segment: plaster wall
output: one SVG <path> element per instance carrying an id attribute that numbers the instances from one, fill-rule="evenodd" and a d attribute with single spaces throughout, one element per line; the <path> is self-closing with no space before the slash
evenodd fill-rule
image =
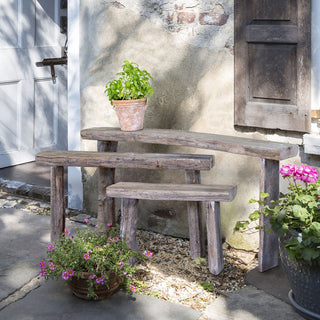
<path id="1" fill-rule="evenodd" d="M 80 6 L 81 23 L 80 56 L 81 90 L 81 110 L 82 128 L 97 126 L 119 126 L 117 118 L 104 93 L 105 83 L 113 78 L 120 69 L 124 60 L 135 61 L 140 67 L 149 71 L 154 78 L 155 93 L 149 103 L 145 121 L 145 128 L 168 128 L 246 137 L 265 140 L 295 143 L 301 144 L 302 136 L 298 134 L 248 130 L 234 127 L 234 66 L 233 37 L 234 17 L 233 0 L 121 0 L 117 1 L 101 0 L 82 0 Z M 252 250 L 258 247 L 258 234 L 233 234 L 233 228 L 236 221 L 246 217 L 251 210 L 247 203 L 250 198 L 259 196 L 259 159 L 255 158 L 219 152 L 212 152 L 216 158 L 216 166 L 209 172 L 202 172 L 202 183 L 236 184 L 238 188 L 237 198 L 231 203 L 223 203 L 221 208 L 223 237 L 233 246 Z M 186 203 L 168 202 L 155 202 L 140 201 L 140 226 L 152 230 L 184 237 L 188 236 Z M 127 181 L 184 182 L 184 172 L 122 170 L 117 172 L 117 180 Z M 84 189 L 84 207 L 94 215 L 97 209 L 97 185 L 95 169 L 84 169 L 83 173 Z M 119 150 L 124 151 L 149 152 L 185 152 L 211 154 L 207 150 L 160 146 L 119 144 Z M 96 142 L 82 141 L 82 150 L 96 150 Z M 289 161 L 300 164 L 300 157 Z"/>

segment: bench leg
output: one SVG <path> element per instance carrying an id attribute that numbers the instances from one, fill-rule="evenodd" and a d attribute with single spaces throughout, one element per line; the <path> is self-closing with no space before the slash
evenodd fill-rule
<path id="1" fill-rule="evenodd" d="M 260 235 L 259 253 L 258 257 L 259 265 L 259 271 L 263 272 L 275 267 L 278 266 L 278 255 L 279 257 L 278 248 L 278 239 L 274 232 L 270 231 L 267 235 L 267 231 L 270 227 L 269 218 L 262 215 L 260 217 L 260 226 L 264 227 L 259 231 Z M 260 159 L 261 170 L 260 177 L 260 192 L 269 193 L 270 197 L 268 198 L 271 200 L 279 200 L 279 161 L 276 160 Z M 266 203 L 271 207 L 270 203 Z"/>
<path id="2" fill-rule="evenodd" d="M 111 222 L 114 226 L 116 221 L 115 214 L 115 198 L 110 198 L 106 196 L 106 187 L 112 184 L 114 184 L 115 170 L 114 168 L 105 168 L 99 167 L 98 170 L 98 214 L 97 212 L 98 225 L 101 226 L 105 230 L 107 230 L 107 224 Z M 98 152 L 116 152 L 117 148 L 118 142 L 108 141 L 98 141 L 97 148 Z"/>
<path id="3" fill-rule="evenodd" d="M 188 216 L 189 231 L 190 243 L 190 251 L 191 259 L 193 259 L 204 256 L 205 241 L 202 222 L 201 207 L 201 202 L 187 202 Z M 185 170 L 186 183 L 191 184 L 200 184 L 200 170 Z"/>
<path id="4" fill-rule="evenodd" d="M 222 271 L 224 266 L 223 259 L 222 242 L 221 233 L 220 210 L 220 202 L 206 202 L 206 210 L 207 218 L 206 222 L 207 228 L 208 250 L 208 260 L 209 270 L 212 274 L 217 275 Z"/>
<path id="5" fill-rule="evenodd" d="M 50 214 L 51 222 L 51 242 L 58 240 L 65 230 L 65 203 L 64 180 L 64 166 L 51 167 L 51 210 Z"/>
<path id="6" fill-rule="evenodd" d="M 134 250 L 138 250 L 138 245 L 136 237 L 137 226 L 138 214 L 138 200 L 134 199 L 123 198 L 121 201 L 121 217 L 120 234 L 122 239 L 127 241 L 127 244 L 129 248 Z M 131 259 L 130 262 L 134 265 L 136 259 Z"/>

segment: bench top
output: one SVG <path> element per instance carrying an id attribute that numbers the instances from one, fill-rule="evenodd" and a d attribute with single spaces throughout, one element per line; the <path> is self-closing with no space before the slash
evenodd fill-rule
<path id="1" fill-rule="evenodd" d="M 186 146 L 191 147 L 221 151 L 275 160 L 282 160 L 296 156 L 298 152 L 298 145 L 266 141 L 232 136 L 219 135 L 208 133 L 202 133 L 179 130 L 163 129 L 144 129 L 139 131 L 129 132 L 122 131 L 118 128 L 102 127 L 84 129 L 80 132 L 83 139 L 104 141 L 115 141 L 138 142 L 158 144 Z"/>
<path id="2" fill-rule="evenodd" d="M 190 184 L 157 184 L 151 183 L 129 182 L 121 182 L 111 185 L 106 188 L 106 193 L 108 197 L 137 199 L 154 200 L 169 200 L 192 201 L 232 201 L 236 195 L 237 187 L 229 185 L 212 185 Z"/>
<path id="3" fill-rule="evenodd" d="M 214 164 L 214 156 L 210 155 L 172 154 L 144 153 L 124 153 L 108 152 L 86 151 L 72 151 L 66 150 L 62 151 L 54 150 L 46 150 L 36 154 L 36 162 L 40 164 L 54 166 L 70 166 L 87 167 L 130 168 L 159 169 L 177 169 L 200 170 L 210 170 Z"/>

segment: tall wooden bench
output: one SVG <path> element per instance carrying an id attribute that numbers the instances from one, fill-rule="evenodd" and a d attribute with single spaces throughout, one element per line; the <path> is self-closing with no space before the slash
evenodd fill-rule
<path id="1" fill-rule="evenodd" d="M 107 197 L 105 190 L 107 186 L 114 184 L 114 180 L 115 168 L 159 169 L 166 169 L 185 170 L 186 184 L 200 184 L 200 170 L 210 170 L 214 164 L 214 157 L 210 155 L 182 154 L 135 153 L 96 152 L 94 151 L 68 151 L 46 150 L 37 154 L 36 158 L 36 162 L 43 165 L 48 165 L 52 167 L 51 172 L 51 241 L 56 240 L 63 234 L 65 226 L 64 175 L 64 167 L 74 166 L 75 167 L 98 167 L 99 177 L 98 187 L 99 191 L 98 200 L 99 207 L 98 212 L 98 223 L 106 228 L 107 223 L 115 223 L 114 208 L 114 199 Z M 188 217 L 190 240 L 190 246 L 191 258 L 199 257 L 204 255 L 204 236 L 201 231 L 202 227 L 201 211 L 199 202 L 188 201 Z"/>
<path id="2" fill-rule="evenodd" d="M 95 128 L 88 128 L 81 131 L 81 136 L 83 139 L 96 140 L 100 151 L 116 151 L 118 142 L 132 142 L 180 146 L 213 150 L 242 155 L 260 158 L 260 192 L 270 193 L 270 199 L 278 200 L 279 196 L 279 161 L 287 159 L 298 155 L 298 145 L 268 141 L 264 141 L 236 136 L 230 136 L 208 133 L 194 132 L 182 130 L 162 129 L 144 129 L 139 131 L 131 132 L 120 131 L 120 128 L 104 127 L 97 127 Z M 278 240 L 274 232 L 267 233 L 269 226 L 269 218 L 261 215 L 260 220 L 260 225 L 265 227 L 259 230 L 260 234 L 259 255 L 259 271 L 262 272 L 270 269 L 278 265 Z"/>
<path id="3" fill-rule="evenodd" d="M 236 194 L 236 186 L 216 185 L 203 185 L 199 184 L 195 185 L 185 184 L 158 184 L 130 182 L 120 182 L 106 188 L 107 197 L 122 198 L 121 209 L 121 237 L 127 240 L 129 248 L 138 249 L 136 237 L 138 214 L 138 199 L 153 200 L 167 200 L 190 201 L 204 201 L 206 204 L 206 224 L 208 244 L 208 262 L 210 272 L 216 275 L 220 273 L 223 269 L 223 258 L 221 232 L 220 213 L 220 201 L 232 201 Z"/>

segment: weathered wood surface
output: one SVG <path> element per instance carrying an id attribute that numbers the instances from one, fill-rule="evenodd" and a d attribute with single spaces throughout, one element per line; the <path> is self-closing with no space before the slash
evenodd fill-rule
<path id="1" fill-rule="evenodd" d="M 60 166 L 51 168 L 51 209 L 50 216 L 51 222 L 50 220 L 51 226 L 51 242 L 58 240 L 65 230 L 65 204 L 64 181 L 64 167 Z"/>
<path id="2" fill-rule="evenodd" d="M 115 181 L 115 168 L 98 167 L 98 210 L 97 215 L 98 225 L 105 230 L 109 229 L 108 228 L 107 224 L 111 222 L 114 226 L 116 221 L 115 214 L 115 199 L 107 197 L 105 190 L 107 186 L 112 185 Z M 108 152 L 114 156 L 117 150 L 118 142 L 111 142 L 97 141 L 97 148 L 98 152 Z"/>
<path id="3" fill-rule="evenodd" d="M 220 202 L 206 202 L 206 212 L 207 216 L 206 223 L 207 228 L 208 250 L 208 263 L 210 272 L 216 275 L 220 273 L 223 269 L 224 265 L 223 260 L 222 239 L 221 232 L 220 206 Z"/>
<path id="4" fill-rule="evenodd" d="M 106 192 L 108 197 L 125 198 L 135 199 L 156 200 L 167 200 L 190 201 L 232 201 L 236 194 L 237 186 L 223 185 L 211 185 L 189 184 L 158 184 L 134 182 L 119 182 L 106 188 Z"/>
<path id="5" fill-rule="evenodd" d="M 205 252 L 205 240 L 203 228 L 201 209 L 201 202 L 187 201 L 188 219 L 189 230 L 190 242 L 190 253 L 192 260 L 199 257 L 203 257 Z M 200 184 L 201 182 L 200 175 L 200 171 L 196 170 L 186 170 L 185 174 L 186 178 L 186 184 Z"/>
<path id="6" fill-rule="evenodd" d="M 260 226 L 264 228 L 259 230 L 260 234 L 259 255 L 258 254 L 259 266 L 259 271 L 263 272 L 275 267 L 278 265 L 278 239 L 273 231 L 267 232 L 270 227 L 269 218 L 262 215 L 260 217 Z M 269 193 L 270 197 L 267 198 L 267 203 L 271 208 L 270 200 L 279 200 L 279 162 L 272 160 L 261 159 L 260 164 L 260 192 Z M 262 205 L 259 209 L 263 209 Z"/>
<path id="7" fill-rule="evenodd" d="M 36 162 L 40 164 L 54 166 L 56 165 L 61 166 L 96 167 L 121 168 L 163 169 L 173 169 L 208 170 L 212 168 L 214 163 L 212 155 L 180 154 L 169 154 L 147 153 L 125 153 L 90 151 L 70 151 L 46 150 L 36 154 Z"/>
<path id="8" fill-rule="evenodd" d="M 232 136 L 219 135 L 207 133 L 201 133 L 178 130 L 164 129 L 145 129 L 133 132 L 128 132 L 122 131 L 118 128 L 102 127 L 81 130 L 81 135 L 83 139 L 106 141 L 115 141 L 138 142 L 158 144 L 186 146 L 197 148 L 214 150 L 257 157 L 276 160 L 283 160 L 297 155 L 298 151 L 298 146 L 296 145 L 258 140 Z"/>

